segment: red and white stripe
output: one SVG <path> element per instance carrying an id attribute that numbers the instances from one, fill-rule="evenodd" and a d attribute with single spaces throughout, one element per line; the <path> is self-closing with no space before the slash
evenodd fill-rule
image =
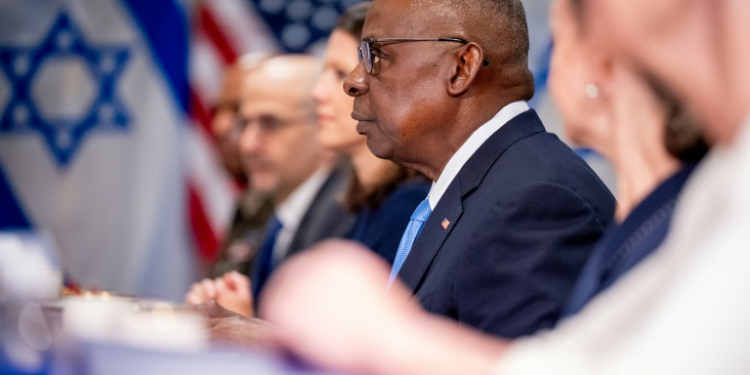
<path id="1" fill-rule="evenodd" d="M 188 141 L 188 178 L 190 225 L 194 234 L 197 252 L 203 264 L 210 264 L 216 257 L 221 238 L 229 224 L 239 190 L 223 168 L 210 131 L 211 114 L 209 108 L 218 98 L 225 69 L 246 53 L 277 50 L 278 46 L 273 36 L 248 1 L 226 0 L 198 0 L 193 11 L 189 77 L 191 82 L 190 103 L 193 122 Z"/>

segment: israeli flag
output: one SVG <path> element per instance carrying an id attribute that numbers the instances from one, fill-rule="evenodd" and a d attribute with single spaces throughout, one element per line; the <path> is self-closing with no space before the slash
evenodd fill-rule
<path id="1" fill-rule="evenodd" d="M 173 0 L 5 0 L 0 3 L 0 228 L 26 228 L 48 231 L 54 238 L 66 276 L 82 284 L 118 292 L 180 300 L 195 275 L 195 257 L 187 219 L 185 174 L 188 92 L 187 74 L 188 36 L 184 8 Z"/>

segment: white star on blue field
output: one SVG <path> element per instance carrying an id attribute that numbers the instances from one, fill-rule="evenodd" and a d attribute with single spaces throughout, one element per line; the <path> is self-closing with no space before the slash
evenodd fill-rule
<path id="1" fill-rule="evenodd" d="M 364 0 L 251 0 L 253 6 L 269 26 L 274 35 L 279 41 L 282 48 L 289 52 L 305 52 L 312 46 L 326 41 L 340 14 L 353 5 L 361 2 Z"/>
<path id="2" fill-rule="evenodd" d="M 124 104 L 117 94 L 116 86 L 131 53 L 126 46 L 104 45 L 90 45 L 68 15 L 62 12 L 57 18 L 45 38 L 37 46 L 16 46 L 0 45 L 0 69 L 8 79 L 11 87 L 10 97 L 4 109 L 0 107 L 0 135 L 40 133 L 60 168 L 68 166 L 85 139 L 93 131 L 124 131 L 129 127 L 130 119 Z M 48 82 L 68 84 L 74 79 L 80 90 L 55 92 L 46 91 L 62 85 Z M 40 96 L 46 99 L 52 98 L 52 104 L 40 102 Z M 71 110 L 71 103 L 80 108 Z"/>

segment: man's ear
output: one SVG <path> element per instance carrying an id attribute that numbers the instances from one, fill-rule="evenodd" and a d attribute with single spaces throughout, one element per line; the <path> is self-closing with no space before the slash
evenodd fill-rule
<path id="1" fill-rule="evenodd" d="M 485 59 L 483 50 L 480 46 L 474 43 L 467 43 L 455 56 L 455 63 L 453 73 L 451 77 L 448 89 L 448 93 L 452 96 L 459 96 L 465 93 L 471 87 L 479 72 L 483 67 Z"/>

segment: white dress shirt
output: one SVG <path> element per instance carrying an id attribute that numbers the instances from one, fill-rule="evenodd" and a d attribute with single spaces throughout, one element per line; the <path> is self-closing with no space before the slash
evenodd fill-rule
<path id="1" fill-rule="evenodd" d="M 715 148 L 693 174 L 679 200 L 670 232 L 663 246 L 606 291 L 597 297 L 578 314 L 562 322 L 554 330 L 517 341 L 498 364 L 496 374 L 501 375 L 538 374 L 550 375 L 559 374 L 681 374 L 750 374 L 750 252 L 750 119 L 741 134 L 732 146 Z"/>
<path id="2" fill-rule="evenodd" d="M 283 259 L 287 254 L 292 241 L 302 220 L 312 204 L 315 198 L 330 174 L 330 168 L 326 167 L 322 167 L 301 184 L 285 201 L 278 205 L 275 211 L 275 215 L 282 224 L 282 228 L 278 234 L 274 246 L 274 262 L 276 263 Z"/>
<path id="3" fill-rule="evenodd" d="M 430 207 L 433 211 L 450 184 L 473 154 L 497 131 L 508 122 L 520 114 L 529 110 L 528 104 L 522 100 L 508 104 L 503 108 L 490 120 L 477 129 L 456 152 L 449 160 L 436 182 L 434 182 L 428 195 Z"/>

